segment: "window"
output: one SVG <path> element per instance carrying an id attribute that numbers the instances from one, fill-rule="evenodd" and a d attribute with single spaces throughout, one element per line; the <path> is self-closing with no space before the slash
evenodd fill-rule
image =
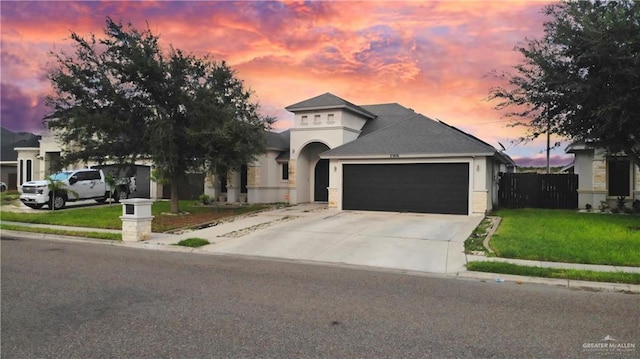
<path id="1" fill-rule="evenodd" d="M 306 115 L 302 115 L 301 118 L 301 124 L 306 125 L 308 121 L 308 116 Z"/>
<path id="2" fill-rule="evenodd" d="M 99 180 L 101 179 L 100 172 L 98 171 L 89 171 L 87 175 L 87 179 L 90 180 Z"/>
<path id="3" fill-rule="evenodd" d="M 289 167 L 288 163 L 283 163 L 282 166 L 282 174 L 281 176 L 282 180 L 288 180 L 289 178 Z"/>
<path id="4" fill-rule="evenodd" d="M 30 159 L 29 158 L 26 162 L 26 181 L 28 182 L 32 180 L 32 160 Z"/>
<path id="5" fill-rule="evenodd" d="M 78 181 L 84 181 L 97 180 L 101 179 L 99 171 L 98 171 L 92 170 L 94 171 L 80 171 L 75 173 L 74 176 Z"/>
<path id="6" fill-rule="evenodd" d="M 608 196 L 630 196 L 630 161 L 619 159 L 610 159 L 608 162 Z"/>
<path id="7" fill-rule="evenodd" d="M 314 122 L 315 124 L 319 124 L 321 121 L 321 115 L 317 114 L 315 115 L 314 116 Z"/>
<path id="8" fill-rule="evenodd" d="M 328 114 L 327 118 L 327 122 L 328 124 L 332 124 L 335 123 L 335 119 L 334 114 Z"/>
<path id="9" fill-rule="evenodd" d="M 19 183 L 21 186 L 24 182 L 24 160 L 20 159 L 19 162 Z"/>
<path id="10" fill-rule="evenodd" d="M 89 179 L 88 172 L 77 172 L 71 177 L 73 177 L 78 181 L 84 181 Z"/>

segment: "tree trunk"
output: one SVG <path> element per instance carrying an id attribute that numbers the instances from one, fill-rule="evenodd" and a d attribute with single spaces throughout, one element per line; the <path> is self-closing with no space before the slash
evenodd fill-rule
<path id="1" fill-rule="evenodd" d="M 171 186 L 171 213 L 179 214 L 179 199 L 178 188 L 179 180 L 178 176 L 175 176 L 175 177 L 171 179 L 170 188 Z"/>

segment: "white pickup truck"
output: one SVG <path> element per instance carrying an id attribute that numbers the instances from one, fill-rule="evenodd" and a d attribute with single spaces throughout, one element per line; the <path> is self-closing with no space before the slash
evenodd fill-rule
<path id="1" fill-rule="evenodd" d="M 98 202 L 104 202 L 111 197 L 118 203 L 121 199 L 129 198 L 130 193 L 136 191 L 135 177 L 123 178 L 116 181 L 115 187 L 109 186 L 105 180 L 105 175 L 102 170 L 94 169 L 63 170 L 48 177 L 52 180 L 61 182 L 62 186 L 65 190 L 56 192 L 52 194 L 49 186 L 51 182 L 49 180 L 31 181 L 21 184 L 22 194 L 19 199 L 27 206 L 36 209 L 42 208 L 46 203 L 50 208 L 57 209 L 65 208 L 66 202 L 91 199 L 95 199 Z"/>

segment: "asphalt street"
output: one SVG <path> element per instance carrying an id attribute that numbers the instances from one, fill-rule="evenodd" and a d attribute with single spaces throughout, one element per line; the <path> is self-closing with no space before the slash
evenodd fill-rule
<path id="1" fill-rule="evenodd" d="M 491 358 L 543 358 L 638 357 L 640 351 L 640 308 L 638 296 L 623 293 L 578 291 L 550 286 L 471 281 L 443 277 L 423 276 L 218 255 L 156 251 L 95 244 L 2 237 L 1 246 L 2 293 L 1 314 L 2 358 Z"/>

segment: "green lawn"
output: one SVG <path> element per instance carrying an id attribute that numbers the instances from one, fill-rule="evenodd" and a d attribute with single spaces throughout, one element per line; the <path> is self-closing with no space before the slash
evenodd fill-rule
<path id="1" fill-rule="evenodd" d="M 122 223 L 119 218 L 122 214 L 122 205 L 117 204 L 110 205 L 104 205 L 91 207 L 75 208 L 70 208 L 62 210 L 52 211 L 46 207 L 33 213 L 24 213 L 3 211 L 0 215 L 0 220 L 26 223 L 47 224 L 67 226 L 75 226 L 92 228 L 115 229 L 121 229 Z"/>
<path id="2" fill-rule="evenodd" d="M 523 209 L 496 211 L 494 215 L 502 217 L 502 222 L 489 243 L 499 257 L 574 263 L 632 266 L 640 266 L 640 216 L 635 215 L 582 213 L 570 210 Z"/>
<path id="3" fill-rule="evenodd" d="M 69 236 L 88 238 L 101 239 L 121 241 L 122 237 L 121 233 L 92 232 L 82 231 L 73 231 L 71 230 L 57 229 L 25 226 L 0 223 L 0 229 L 5 230 L 9 230 L 25 232 L 40 233 L 53 234 Z"/>
<path id="4" fill-rule="evenodd" d="M 640 273 L 608 272 L 600 272 L 584 270 L 563 269 L 555 268 L 547 268 L 517 265 L 509 263 L 493 262 L 471 262 L 466 265 L 468 269 L 474 271 L 507 274 L 551 278 L 592 281 L 635 284 L 640 284 Z"/>
<path id="5" fill-rule="evenodd" d="M 5 211 L 0 213 L 0 220 L 4 221 L 84 227 L 90 228 L 121 229 L 122 223 L 120 217 L 122 213 L 122 204 L 114 204 L 77 208 L 69 208 L 64 210 L 50 211 L 45 208 L 34 213 L 21 213 Z M 253 205 L 210 207 L 196 205 L 196 201 L 180 201 L 180 208 L 184 213 L 177 215 L 168 214 L 170 210 L 170 201 L 157 201 L 152 204 L 152 213 L 155 217 L 152 223 L 152 232 L 163 232 L 175 229 L 194 226 L 201 224 L 215 221 L 219 219 L 260 210 L 269 207 L 266 205 Z"/>

